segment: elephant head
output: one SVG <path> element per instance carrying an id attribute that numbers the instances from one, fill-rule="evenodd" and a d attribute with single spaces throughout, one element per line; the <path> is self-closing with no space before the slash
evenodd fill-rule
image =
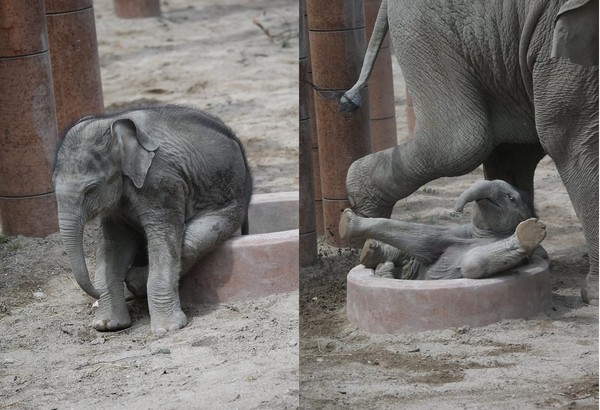
<path id="1" fill-rule="evenodd" d="M 103 291 L 95 289 L 90 280 L 85 261 L 83 246 L 83 230 L 86 222 L 99 215 L 109 212 L 117 207 L 121 198 L 125 178 L 130 178 L 136 188 L 141 188 L 158 146 L 129 118 L 107 118 L 97 119 L 86 117 L 73 126 L 66 134 L 58 150 L 53 176 L 53 180 L 58 206 L 58 217 L 62 240 L 70 260 L 76 281 L 84 291 L 97 299 Z"/>
<path id="2" fill-rule="evenodd" d="M 456 202 L 455 209 L 461 213 L 467 203 L 475 201 L 475 209 L 472 221 L 473 225 L 477 228 L 485 230 L 489 230 L 501 236 L 507 236 L 513 234 L 518 224 L 527 219 L 535 216 L 531 203 L 525 194 L 504 181 L 500 180 L 495 180 L 489 181 L 485 180 L 476 182 L 461 195 Z"/>

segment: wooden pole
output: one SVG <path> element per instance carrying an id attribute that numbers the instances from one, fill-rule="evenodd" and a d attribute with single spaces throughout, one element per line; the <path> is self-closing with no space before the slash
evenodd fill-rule
<path id="1" fill-rule="evenodd" d="M 357 159 L 370 153 L 371 147 L 369 116 L 368 95 L 365 88 L 362 96 L 363 106 L 354 112 L 341 112 L 339 102 L 342 93 L 351 88 L 359 76 L 366 44 L 363 4 L 362 0 L 307 0 L 307 8 L 311 65 L 315 90 L 314 97 L 319 149 L 319 162 L 321 187 L 323 200 L 323 217 L 326 243 L 337 246 L 347 246 L 352 244 L 339 238 L 338 228 L 341 211 L 349 205 L 345 188 L 345 181 L 348 168 Z"/>
<path id="2" fill-rule="evenodd" d="M 0 4 L 0 122 L 3 126 L 0 135 L 0 221 L 2 233 L 6 235 L 19 235 L 43 237 L 58 230 L 57 209 L 52 183 L 52 165 L 58 140 L 51 66 L 43 0 L 3 0 Z"/>
<path id="3" fill-rule="evenodd" d="M 133 18 L 161 17 L 160 0 L 113 0 L 114 11 L 117 17 L 126 19 Z"/>
<path id="4" fill-rule="evenodd" d="M 92 114 L 101 114 L 104 108 L 93 6 L 93 0 L 80 0 L 76 2 L 69 0 L 46 0 L 46 19 L 48 30 L 48 37 L 51 56 L 57 122 L 59 134 L 65 132 L 67 127 L 77 120 L 84 116 Z"/>
<path id="5" fill-rule="evenodd" d="M 300 121 L 299 127 L 300 141 L 299 167 L 300 175 L 299 230 L 300 234 L 299 243 L 299 260 L 300 266 L 306 266 L 314 264 L 317 259 L 317 239 L 315 211 L 312 152 L 311 109 L 314 118 L 314 107 L 312 103 L 313 96 L 311 82 L 308 77 L 309 73 L 308 44 L 308 32 L 306 18 L 306 0 L 300 0 L 300 41 L 299 45 L 300 67 L 299 96 L 300 110 L 299 109 Z"/>

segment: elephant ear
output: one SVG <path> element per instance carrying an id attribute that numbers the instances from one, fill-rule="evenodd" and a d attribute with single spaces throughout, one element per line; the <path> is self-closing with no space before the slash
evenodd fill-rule
<path id="1" fill-rule="evenodd" d="M 120 119 L 113 122 L 111 126 L 111 134 L 122 142 L 123 149 L 122 166 L 123 173 L 129 177 L 137 188 L 142 188 L 149 168 L 155 155 L 154 151 L 158 150 L 158 145 L 148 137 L 148 135 L 139 129 L 133 121 L 129 119 Z"/>
<path id="2" fill-rule="evenodd" d="M 589 66 L 594 66 L 598 65 L 599 30 L 598 17 L 598 0 L 569 0 L 560 7 L 557 17 L 553 35 L 551 57 L 568 59 L 571 63 Z"/>

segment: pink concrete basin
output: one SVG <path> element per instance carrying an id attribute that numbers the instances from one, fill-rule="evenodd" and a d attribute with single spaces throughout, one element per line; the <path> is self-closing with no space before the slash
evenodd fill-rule
<path id="1" fill-rule="evenodd" d="M 299 236 L 298 223 L 298 192 L 284 192 L 272 194 L 258 194 L 253 196 L 249 210 L 249 236 L 236 236 L 227 241 L 193 267 L 180 281 L 180 297 L 183 304 L 190 304 L 216 303 L 260 297 L 275 293 L 289 292 L 298 289 L 298 273 L 299 259 L 298 240 Z"/>
<path id="2" fill-rule="evenodd" d="M 347 276 L 347 316 L 350 322 L 362 329 L 371 333 L 384 334 L 441 329 L 460 326 L 483 326 L 505 319 L 531 317 L 550 308 L 552 303 L 551 287 L 547 260 L 535 255 L 530 263 L 514 269 L 503 275 L 485 279 L 463 279 L 428 281 L 415 280 L 411 281 L 382 278 L 374 275 L 372 270 L 360 265 L 352 269 Z"/>

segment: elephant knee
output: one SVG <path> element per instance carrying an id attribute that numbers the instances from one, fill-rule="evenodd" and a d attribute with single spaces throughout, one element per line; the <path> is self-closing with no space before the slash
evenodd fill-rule
<path id="1" fill-rule="evenodd" d="M 473 254 L 471 251 L 462 258 L 460 266 L 461 271 L 463 278 L 477 279 L 485 276 L 484 268 L 484 264 L 480 255 Z"/>

